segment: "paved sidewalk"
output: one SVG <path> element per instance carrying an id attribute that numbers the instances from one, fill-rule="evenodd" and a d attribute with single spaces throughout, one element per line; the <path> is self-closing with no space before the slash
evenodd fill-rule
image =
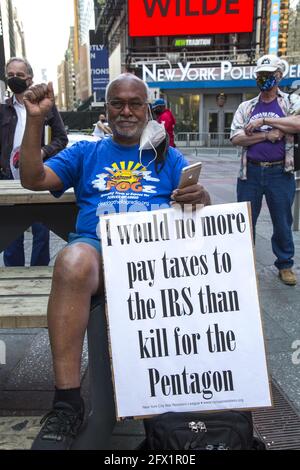
<path id="1" fill-rule="evenodd" d="M 30 448 L 31 442 L 39 427 L 39 418 L 50 408 L 52 397 L 53 377 L 47 329 L 0 330 L 0 339 L 6 342 L 7 365 L 0 365 L 0 449 L 23 449 Z M 300 232 L 293 232 L 296 250 L 295 267 L 299 281 L 299 285 L 295 287 L 284 286 L 279 279 L 277 271 L 273 265 L 274 259 L 270 243 L 272 225 L 265 203 L 257 226 L 256 255 L 256 263 L 259 282 L 259 289 L 266 343 L 267 354 L 270 373 L 292 403 L 300 415 L 300 364 L 293 364 L 292 357 L 293 351 L 292 346 L 295 341 L 300 340 Z M 201 159 L 203 163 L 201 180 L 208 189 L 215 204 L 236 201 L 235 193 L 236 179 L 239 164 L 237 159 L 228 153 L 215 156 L 211 155 L 196 157 L 189 155 L 191 163 Z M 133 449 L 142 439 L 143 431 L 141 422 L 126 421 L 116 426 L 112 441 L 112 449 Z M 82 386 L 85 399 L 88 403 L 88 383 L 87 350 L 86 344 L 84 348 L 82 371 Z M 65 244 L 57 236 L 51 235 L 51 265 L 60 248 Z M 30 252 L 31 234 L 26 231 L 26 252 L 28 261 Z M 0 254 L 0 266 L 4 264 Z"/>

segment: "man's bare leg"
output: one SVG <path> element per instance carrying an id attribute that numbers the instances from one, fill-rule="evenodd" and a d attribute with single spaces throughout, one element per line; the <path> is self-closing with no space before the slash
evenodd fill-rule
<path id="1" fill-rule="evenodd" d="M 91 296 L 103 290 L 103 282 L 101 256 L 94 247 L 84 243 L 75 243 L 64 248 L 57 257 L 55 265 L 51 290 L 48 307 L 48 318 L 49 334 L 52 352 L 56 387 L 60 389 L 68 389 L 80 387 L 80 367 L 83 341 L 89 318 Z"/>
<path id="2" fill-rule="evenodd" d="M 96 249 L 85 243 L 75 243 L 68 246 L 61 251 L 56 259 L 51 290 L 48 307 L 48 317 L 49 333 L 52 351 L 56 388 L 52 410 L 41 420 L 43 425 L 32 445 L 32 450 L 63 450 L 70 449 L 81 427 L 84 416 L 84 405 L 80 393 L 80 370 L 82 347 L 89 316 L 91 295 L 103 292 L 101 257 Z"/>

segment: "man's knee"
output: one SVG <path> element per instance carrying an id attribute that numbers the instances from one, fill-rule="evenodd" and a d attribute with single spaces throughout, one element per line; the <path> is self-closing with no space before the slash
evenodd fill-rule
<path id="1" fill-rule="evenodd" d="M 90 284 L 91 282 L 96 285 L 98 285 L 100 281 L 101 257 L 99 253 L 90 245 L 82 243 L 76 243 L 66 247 L 58 254 L 55 262 L 53 278 L 62 282 L 80 283 L 82 285 Z"/>

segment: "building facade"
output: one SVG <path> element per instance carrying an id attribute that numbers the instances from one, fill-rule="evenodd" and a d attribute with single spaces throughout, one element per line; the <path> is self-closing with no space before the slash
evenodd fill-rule
<path id="1" fill-rule="evenodd" d="M 74 14 L 74 25 L 70 29 L 68 48 L 65 53 L 65 59 L 58 69 L 59 78 L 58 83 L 58 100 L 62 107 L 61 109 L 69 111 L 84 108 L 86 103 L 90 101 L 92 93 L 91 86 L 90 48 L 89 39 L 89 34 L 90 28 L 94 29 L 94 0 L 73 0 Z"/>
<path id="2" fill-rule="evenodd" d="M 234 10 L 227 9 L 234 19 L 232 30 L 230 25 L 231 17 L 225 22 L 225 11 L 214 12 L 215 20 L 212 13 L 203 9 L 207 2 L 199 2 L 204 7 L 198 11 L 178 9 L 184 2 L 167 2 L 163 10 L 161 2 L 108 0 L 102 6 L 96 20 L 96 27 L 103 31 L 105 40 L 109 48 L 109 62 L 110 80 L 123 70 L 131 71 L 148 83 L 151 91 L 151 98 L 164 97 L 177 119 L 176 132 L 198 132 L 197 140 L 215 139 L 222 144 L 228 139 L 232 117 L 240 102 L 257 94 L 254 72 L 256 59 L 268 50 L 266 17 L 268 10 L 268 0 L 258 0 L 246 2 L 236 1 Z M 202 24 L 200 29 L 206 33 L 199 35 L 192 22 L 196 18 Z M 300 75 L 300 67 L 291 71 L 295 78 Z M 288 85 L 291 81 L 287 75 L 282 85 Z M 187 34 L 189 25 L 194 34 Z M 160 21 L 160 29 L 155 28 Z M 146 9 L 143 17 L 143 4 Z M 156 35 L 159 29 L 161 36 Z M 178 24 L 178 34 L 175 32 Z M 163 21 L 168 18 L 168 23 Z"/>
<path id="3" fill-rule="evenodd" d="M 26 57 L 25 43 L 22 23 L 19 18 L 17 10 L 14 6 L 12 0 L 1 0 L 0 5 L 0 102 L 3 101 L 6 89 L 4 80 L 5 78 L 5 64 L 9 59 L 11 57 Z"/>
<path id="4" fill-rule="evenodd" d="M 278 54 L 280 56 L 286 56 L 287 52 L 289 29 L 290 0 L 267 0 L 266 7 L 265 19 L 266 29 L 266 43 L 265 48 L 266 52 Z"/>
<path id="5" fill-rule="evenodd" d="M 289 14 L 289 24 L 288 37 L 287 56 L 290 63 L 295 64 L 300 63 L 300 2 L 298 2 L 295 9 L 290 9 Z"/>
<path id="6" fill-rule="evenodd" d="M 67 83 L 66 91 L 67 97 L 67 110 L 70 111 L 76 109 L 76 77 L 75 72 L 74 49 L 74 28 L 73 25 L 70 29 L 70 33 L 68 45 L 68 48 L 65 54 L 66 71 Z"/>
<path id="7" fill-rule="evenodd" d="M 74 49 L 76 52 L 74 59 L 74 65 L 76 85 L 76 95 L 77 107 L 80 109 L 90 97 L 92 93 L 91 88 L 91 74 L 89 54 L 89 29 L 94 27 L 94 4 L 93 0 L 74 0 L 75 23 L 74 28 Z"/>

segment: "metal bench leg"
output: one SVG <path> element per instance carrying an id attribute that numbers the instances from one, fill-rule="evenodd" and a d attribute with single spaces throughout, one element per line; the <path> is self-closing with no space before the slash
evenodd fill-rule
<path id="1" fill-rule="evenodd" d="M 104 305 L 104 301 L 101 299 L 99 304 L 91 309 L 90 318 L 87 331 L 88 337 L 89 377 L 89 383 L 91 406 L 91 412 L 88 418 L 86 426 L 78 437 L 72 449 L 85 449 L 89 450 L 108 449 L 111 436 L 116 420 L 115 415 L 114 395 L 112 381 L 108 346 L 107 327 Z"/>

